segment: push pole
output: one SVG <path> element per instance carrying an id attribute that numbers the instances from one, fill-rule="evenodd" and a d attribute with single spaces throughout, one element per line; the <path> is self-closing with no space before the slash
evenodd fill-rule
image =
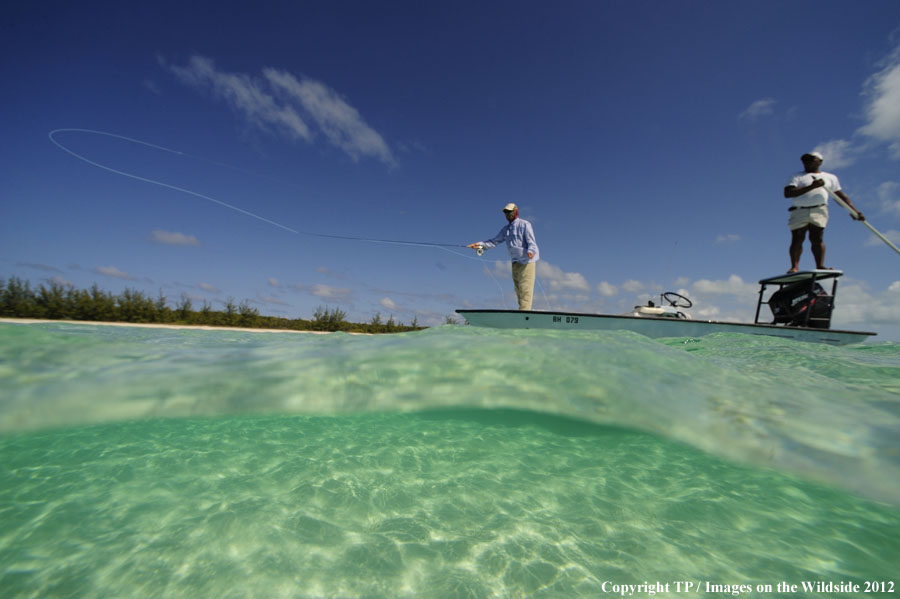
<path id="1" fill-rule="evenodd" d="M 900 249 L 870 224 L 867 219 L 863 221 L 863 224 L 873 233 L 896 252 L 900 255 Z M 848 205 L 830 189 L 826 186 L 825 188 L 833 199 L 841 206 L 847 210 L 855 219 L 858 219 L 858 212 L 856 211 Z"/>

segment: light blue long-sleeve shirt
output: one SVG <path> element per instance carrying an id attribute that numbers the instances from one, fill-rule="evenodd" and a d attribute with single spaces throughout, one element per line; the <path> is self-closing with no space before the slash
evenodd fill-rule
<path id="1" fill-rule="evenodd" d="M 522 263 L 536 262 L 539 258 L 539 249 L 536 241 L 531 223 L 520 218 L 516 219 L 501 229 L 499 233 L 493 238 L 482 242 L 486 248 L 492 248 L 505 241 L 511 261 Z M 528 258 L 528 252 L 533 252 L 533 258 Z"/>

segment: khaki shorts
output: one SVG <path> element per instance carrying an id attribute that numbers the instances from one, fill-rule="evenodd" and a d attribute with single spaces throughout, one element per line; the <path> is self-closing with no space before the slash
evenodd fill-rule
<path id="1" fill-rule="evenodd" d="M 809 208 L 798 208 L 790 211 L 788 225 L 790 230 L 800 229 L 809 225 L 820 228 L 825 228 L 828 220 L 828 209 L 826 204 Z"/>

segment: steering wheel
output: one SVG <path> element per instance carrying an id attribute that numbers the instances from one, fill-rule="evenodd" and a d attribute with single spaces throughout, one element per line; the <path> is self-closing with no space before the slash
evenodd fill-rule
<path id="1" fill-rule="evenodd" d="M 683 296 L 673 292 L 667 292 L 662 294 L 662 298 L 669 303 L 672 307 L 679 308 L 692 308 L 692 301 Z"/>

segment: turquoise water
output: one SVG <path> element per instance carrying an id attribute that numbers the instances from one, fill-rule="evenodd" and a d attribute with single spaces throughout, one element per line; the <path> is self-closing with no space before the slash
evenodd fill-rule
<path id="1" fill-rule="evenodd" d="M 838 348 L 763 337 L 719 335 L 697 339 L 650 340 L 634 334 L 503 331 L 452 326 L 393 336 L 318 335 L 153 329 L 60 324 L 0 325 L 0 594 L 4 597 L 616 597 L 627 584 L 660 584 L 660 597 L 685 596 L 684 581 L 700 585 L 702 596 L 778 596 L 778 583 L 900 583 L 900 344 L 878 343 Z M 735 590 L 730 585 L 768 585 L 772 590 Z M 875 596 L 837 591 L 828 597 Z M 820 596 L 800 590 L 780 596 Z M 652 596 L 645 586 L 630 596 Z"/>

